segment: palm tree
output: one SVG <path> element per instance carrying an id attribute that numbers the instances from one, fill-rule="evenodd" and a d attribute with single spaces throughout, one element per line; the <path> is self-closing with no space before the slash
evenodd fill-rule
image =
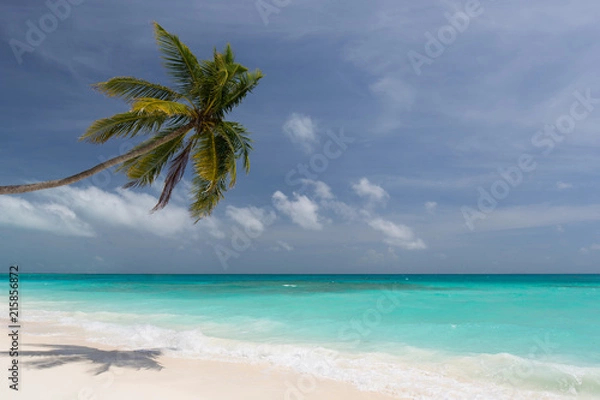
<path id="1" fill-rule="evenodd" d="M 29 192 L 66 185 L 85 179 L 105 169 L 119 165 L 117 170 L 125 173 L 130 181 L 124 187 L 144 187 L 152 184 L 168 164 L 164 186 L 158 202 L 152 211 L 164 208 L 168 203 L 173 189 L 181 179 L 190 160 L 193 168 L 191 214 L 196 221 L 210 214 L 226 190 L 234 186 L 237 174 L 237 160 L 241 158 L 245 172 L 249 171 L 249 153 L 252 148 L 246 129 L 239 123 L 225 120 L 225 116 L 253 90 L 263 76 L 259 69 L 249 73 L 247 68 L 234 61 L 234 55 L 229 43 L 222 54 L 214 50 L 213 59 L 199 62 L 189 48 L 181 42 L 177 36 L 169 33 L 158 24 L 154 23 L 156 40 L 167 70 L 174 82 L 174 88 L 164 86 L 133 77 L 116 77 L 93 86 L 110 97 L 119 97 L 130 105 L 130 111 L 95 121 L 79 139 L 93 143 L 104 143 L 114 137 L 126 138 L 147 135 L 152 136 L 125 154 L 114 158 L 67 178 L 25 185 L 0 186 L 0 194 L 12 194 Z"/>

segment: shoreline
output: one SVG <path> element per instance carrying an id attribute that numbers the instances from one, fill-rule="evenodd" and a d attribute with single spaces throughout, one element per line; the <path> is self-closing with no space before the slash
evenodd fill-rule
<path id="1" fill-rule="evenodd" d="M 491 373 L 498 373 L 497 362 L 511 363 L 521 360 L 508 354 L 485 355 L 478 359 L 456 358 L 449 363 L 434 364 L 410 363 L 363 358 L 352 359 L 340 357 L 340 364 L 333 362 L 335 369 L 320 371 L 314 368 L 331 363 L 326 350 L 317 358 L 305 359 L 301 349 L 299 353 L 287 353 L 290 363 L 282 364 L 255 351 L 235 356 L 235 351 L 224 354 L 210 351 L 216 341 L 232 343 L 227 339 L 206 337 L 198 349 L 209 357 L 189 357 L 181 353 L 180 343 L 152 335 L 141 340 L 130 341 L 122 333 L 112 337 L 106 326 L 96 326 L 93 330 L 77 324 L 56 322 L 55 316 L 46 315 L 42 321 L 25 319 L 19 334 L 19 358 L 21 390 L 17 393 L 8 389 L 7 370 L 11 361 L 7 351 L 11 346 L 10 335 L 0 334 L 0 370 L 5 371 L 0 398 L 40 399 L 115 400 L 135 398 L 153 399 L 158 398 L 188 399 L 309 400 L 342 399 L 354 400 L 433 399 L 532 399 L 546 400 L 573 398 L 573 393 L 554 393 L 518 386 L 508 386 L 482 381 L 476 378 Z M 0 318 L 0 324 L 7 333 L 9 322 L 7 318 Z M 101 340 L 91 332 L 109 334 Z M 588 399 L 594 398 L 578 393 L 577 398 Z M 531 363 L 520 366 L 531 372 Z M 492 370 L 484 368 L 489 361 Z M 579 374 L 587 380 L 591 375 Z"/>
<path id="2" fill-rule="evenodd" d="M 39 336 L 32 332 L 46 332 L 59 331 L 58 327 L 46 326 L 55 329 L 41 330 L 47 324 L 32 323 L 30 332 L 27 323 L 19 338 L 19 392 L 9 389 L 7 377 L 2 377 L 1 398 L 42 399 L 115 400 L 137 398 L 151 399 L 168 398 L 185 400 L 189 399 L 308 400 L 344 399 L 353 400 L 390 400 L 403 398 L 363 391 L 348 383 L 311 377 L 280 367 L 236 362 L 178 358 L 166 356 L 158 349 L 125 350 L 88 341 L 77 332 L 55 332 L 50 336 Z M 10 366 L 11 359 L 5 350 L 0 355 L 0 364 L 8 377 L 9 371 L 3 366 Z M 10 337 L 5 334 L 0 342 L 1 349 L 10 349 Z M 8 320 L 3 319 L 0 323 L 6 329 Z"/>
<path id="3" fill-rule="evenodd" d="M 178 356 L 178 348 L 167 343 L 153 340 L 131 346 L 117 341 L 98 341 L 86 328 L 47 321 L 25 321 L 19 335 L 20 392 L 16 393 L 8 388 L 10 381 L 3 377 L 4 384 L 0 390 L 0 398 L 40 399 L 115 400 L 137 398 L 151 399 L 158 398 L 187 399 L 309 400 L 346 399 L 350 400 L 469 399 L 551 399 L 574 398 L 570 395 L 503 386 L 479 381 L 469 374 L 444 373 L 445 364 L 430 369 L 408 364 L 373 364 L 377 367 L 393 368 L 385 381 L 372 380 L 378 376 L 375 370 L 364 368 L 361 374 L 352 376 L 315 374 L 300 358 L 289 365 L 275 364 L 260 357 L 235 359 L 230 357 L 198 358 Z M 8 353 L 11 337 L 2 333 L 0 341 L 0 367 L 8 375 L 11 360 Z M 457 371 L 471 368 L 462 360 L 455 360 Z M 0 317 L 0 325 L 8 332 L 8 319 Z M 575 396 L 584 399 L 593 397 Z M 378 382 L 371 390 L 373 382 Z"/>

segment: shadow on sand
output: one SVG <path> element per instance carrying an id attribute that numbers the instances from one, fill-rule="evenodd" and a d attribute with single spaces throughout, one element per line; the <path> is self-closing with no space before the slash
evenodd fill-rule
<path id="1" fill-rule="evenodd" d="M 28 357 L 41 358 L 36 360 L 31 361 L 24 359 L 23 363 L 28 366 L 38 369 L 44 369 L 61 366 L 70 363 L 90 363 L 95 367 L 91 370 L 96 376 L 108 371 L 110 367 L 130 368 L 131 369 L 162 370 L 163 367 L 157 362 L 157 358 L 161 355 L 161 350 L 108 351 L 85 346 L 65 345 L 35 344 L 34 348 L 43 348 L 48 350 L 24 351 L 19 351 L 19 356 L 30 358 Z M 2 354 L 7 355 L 4 351 Z"/>

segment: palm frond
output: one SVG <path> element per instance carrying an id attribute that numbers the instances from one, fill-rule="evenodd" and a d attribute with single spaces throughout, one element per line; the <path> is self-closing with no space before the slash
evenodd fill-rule
<path id="1" fill-rule="evenodd" d="M 117 171 L 123 171 L 130 180 L 124 187 L 126 188 L 133 187 L 141 187 L 151 185 L 158 177 L 162 170 L 169 160 L 183 145 L 184 137 L 187 132 L 183 132 L 181 136 L 158 147 L 152 151 L 143 155 L 129 160 L 118 166 Z M 157 141 L 179 129 L 180 125 L 176 125 L 161 131 L 151 138 L 135 147 L 134 150 Z"/>
<path id="2" fill-rule="evenodd" d="M 228 92 L 223 102 L 222 106 L 225 113 L 229 112 L 234 108 L 241 103 L 244 98 L 257 86 L 259 82 L 264 76 L 260 70 L 256 70 L 253 72 L 240 73 L 233 86 Z"/>
<path id="3" fill-rule="evenodd" d="M 201 65 L 202 75 L 203 77 L 199 86 L 196 101 L 197 105 L 203 109 L 205 113 L 212 114 L 214 110 L 219 108 L 214 98 L 215 88 L 218 88 L 218 77 L 219 73 L 214 61 L 204 60 Z"/>
<path id="4" fill-rule="evenodd" d="M 235 153 L 227 140 L 221 135 L 203 135 L 205 136 L 197 142 L 193 150 L 192 156 L 195 175 L 192 182 L 192 194 L 194 201 L 190 207 L 190 211 L 193 217 L 198 219 L 210 214 L 227 189 L 233 186 L 235 182 L 236 172 L 236 157 Z"/>
<path id="5" fill-rule="evenodd" d="M 170 74 L 173 78 L 178 88 L 181 93 L 192 97 L 199 87 L 202 76 L 199 62 L 195 56 L 186 45 L 182 43 L 176 35 L 171 34 L 162 28 L 156 21 L 154 24 L 157 44 L 163 56 L 164 64 Z"/>
<path id="6" fill-rule="evenodd" d="M 139 98 L 134 101 L 132 105 L 132 111 L 144 114 L 162 114 L 170 117 L 176 115 L 190 117 L 194 117 L 194 110 L 184 104 L 174 101 L 163 100 L 151 98 Z"/>
<path id="7" fill-rule="evenodd" d="M 180 153 L 171 160 L 169 170 L 166 177 L 163 189 L 158 202 L 152 210 L 153 212 L 163 208 L 168 204 L 175 186 L 181 181 L 188 163 L 191 151 L 193 147 L 193 141 L 190 141 Z"/>
<path id="8" fill-rule="evenodd" d="M 224 192 L 226 191 L 226 187 L 225 183 L 221 182 L 214 184 L 203 179 L 199 175 L 195 175 L 192 181 L 191 197 L 194 199 L 189 208 L 190 214 L 196 223 L 201 219 L 210 215 L 220 200 L 224 198 Z"/>
<path id="9" fill-rule="evenodd" d="M 235 58 L 230 45 L 228 44 L 223 53 L 218 53 L 215 48 L 213 56 L 213 60 L 205 60 L 200 65 L 202 76 L 201 84 L 198 92 L 199 96 L 198 103 L 204 110 L 217 118 L 222 118 L 243 100 L 257 85 L 259 81 L 263 76 L 261 71 L 248 72 L 247 68 L 240 64 L 235 62 Z"/>
<path id="10" fill-rule="evenodd" d="M 241 70 L 247 70 L 242 66 L 234 62 L 234 56 L 230 46 L 228 44 L 224 53 L 217 52 L 216 47 L 213 51 L 213 59 L 203 61 L 200 66 L 202 73 L 202 81 L 199 91 L 200 101 L 203 108 L 208 112 L 220 117 L 224 115 L 222 111 L 222 100 L 228 91 L 231 82 Z"/>
<path id="11" fill-rule="evenodd" d="M 118 97 L 129 103 L 139 98 L 152 98 L 169 101 L 176 101 L 182 98 L 182 95 L 165 86 L 153 83 L 134 77 L 114 77 L 105 82 L 98 83 L 92 86 L 109 97 Z"/>
<path id="12" fill-rule="evenodd" d="M 228 157 L 229 171 L 228 170 L 230 180 L 229 184 L 229 188 L 232 188 L 235 184 L 237 180 L 237 161 L 239 150 L 239 146 L 234 142 L 230 139 L 228 135 L 222 133 L 216 137 L 216 140 L 222 140 L 226 144 L 228 148 L 227 157 Z M 218 127 L 216 130 L 218 131 Z"/>
<path id="13" fill-rule="evenodd" d="M 217 129 L 220 134 L 227 137 L 231 143 L 233 143 L 236 150 L 236 157 L 242 157 L 244 168 L 247 174 L 249 172 L 250 166 L 249 154 L 252 149 L 252 139 L 247 136 L 248 134 L 247 130 L 239 123 L 227 121 L 221 121 Z"/>
<path id="14" fill-rule="evenodd" d="M 112 117 L 96 120 L 79 139 L 94 143 L 103 143 L 114 137 L 135 137 L 139 132 L 146 133 L 156 131 L 160 129 L 170 116 L 163 114 L 153 114 L 141 115 L 137 112 L 124 112 L 126 113 L 117 114 Z"/>
<path id="15" fill-rule="evenodd" d="M 194 148 L 193 159 L 195 172 L 201 176 L 205 180 L 209 182 L 216 182 L 218 175 L 218 159 L 219 155 L 217 151 L 216 143 L 214 134 L 207 130 L 199 137 L 195 150 Z"/>
<path id="16" fill-rule="evenodd" d="M 230 44 L 228 42 L 223 53 L 225 61 L 226 62 L 229 64 L 230 64 L 234 63 L 235 57 Z"/>

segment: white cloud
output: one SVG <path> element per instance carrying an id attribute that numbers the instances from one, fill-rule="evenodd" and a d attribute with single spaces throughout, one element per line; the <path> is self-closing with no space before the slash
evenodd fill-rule
<path id="1" fill-rule="evenodd" d="M 344 219 L 350 221 L 354 220 L 358 217 L 359 213 L 357 209 L 341 201 L 331 200 L 320 202 L 323 208 L 331 210 L 338 215 Z"/>
<path id="2" fill-rule="evenodd" d="M 573 185 L 569 183 L 561 182 L 563 181 L 559 181 L 555 183 L 558 190 L 564 190 L 568 189 L 573 188 Z"/>
<path id="3" fill-rule="evenodd" d="M 63 187 L 36 193 L 38 197 L 43 199 L 47 202 L 41 202 L 34 208 L 38 211 L 51 209 L 55 213 L 60 212 L 64 219 L 74 220 L 73 215 L 84 221 L 85 226 L 126 228 L 135 231 L 147 233 L 162 237 L 170 237 L 184 233 L 197 233 L 202 230 L 216 237 L 222 237 L 223 233 L 218 229 L 218 222 L 213 216 L 201 220 L 195 227 L 186 208 L 179 206 L 172 201 L 167 207 L 154 213 L 149 212 L 157 202 L 157 198 L 149 194 L 120 189 L 113 192 L 105 191 L 95 187 L 91 186 L 86 188 L 70 187 Z"/>
<path id="4" fill-rule="evenodd" d="M 305 184 L 314 186 L 315 197 L 327 200 L 333 199 L 335 197 L 332 192 L 330 187 L 325 183 L 321 181 L 316 181 L 308 179 L 304 179 L 301 181 Z"/>
<path id="5" fill-rule="evenodd" d="M 358 212 L 355 208 L 341 201 L 335 200 L 335 196 L 332 192 L 330 187 L 325 183 L 321 181 L 315 181 L 304 178 L 303 183 L 315 186 L 314 187 L 314 194 L 315 198 L 320 200 L 319 203 L 322 208 L 333 211 L 336 214 L 346 220 L 353 220 L 357 218 Z"/>
<path id="6" fill-rule="evenodd" d="M 283 125 L 283 130 L 293 143 L 299 145 L 305 152 L 312 152 L 315 144 L 319 142 L 316 133 L 316 125 L 310 117 L 303 114 L 293 113 Z"/>
<path id="7" fill-rule="evenodd" d="M 424 204 L 426 209 L 428 213 L 433 214 L 434 214 L 437 207 L 437 202 L 429 201 Z"/>
<path id="8" fill-rule="evenodd" d="M 355 192 L 359 196 L 368 198 L 369 200 L 380 201 L 384 200 L 389 197 L 389 194 L 381 187 L 377 185 L 370 183 L 367 178 L 363 178 L 356 184 L 352 185 L 352 188 Z"/>
<path id="9" fill-rule="evenodd" d="M 186 209 L 171 204 L 166 208 L 154 213 L 150 213 L 158 199 L 148 194 L 119 189 L 114 192 L 108 192 L 95 187 L 82 188 L 64 187 L 51 192 L 40 193 L 62 203 L 79 214 L 95 223 L 116 227 L 125 227 L 133 230 L 149 232 L 159 236 L 172 236 L 192 227 L 192 222 Z"/>
<path id="10" fill-rule="evenodd" d="M 95 236 L 95 232 L 91 226 L 80 218 L 74 211 L 63 205 L 52 202 L 41 203 L 39 202 L 30 202 L 19 197 L 4 196 L 0 196 L 0 225 L 43 231 L 66 236 L 72 236 L 91 237 Z"/>
<path id="11" fill-rule="evenodd" d="M 232 206 L 228 206 L 226 210 L 226 215 L 233 220 L 252 232 L 261 233 L 264 231 L 266 225 L 269 225 L 275 218 L 275 214 L 256 207 L 250 207 L 240 208 Z"/>
<path id="12" fill-rule="evenodd" d="M 426 245 L 421 239 L 416 236 L 411 228 L 405 225 L 398 225 L 390 221 L 379 218 L 376 218 L 368 221 L 369 226 L 374 229 L 383 233 L 384 235 L 384 242 L 392 246 L 395 246 L 410 250 L 425 249 Z"/>
<path id="13" fill-rule="evenodd" d="M 322 229 L 322 225 L 319 220 L 318 211 L 319 207 L 318 204 L 309 199 L 308 197 L 294 193 L 294 200 L 289 200 L 288 197 L 278 190 L 272 195 L 274 206 L 281 212 L 289 216 L 292 220 L 295 223 L 306 229 L 317 230 Z"/>
<path id="14" fill-rule="evenodd" d="M 189 199 L 189 194 L 192 188 L 192 183 L 188 179 L 182 178 L 172 192 L 171 197 L 170 203 L 174 204 L 177 203 L 186 203 Z M 155 196 L 160 196 L 163 190 L 165 182 L 166 172 L 163 171 L 149 188 Z"/>
<path id="15" fill-rule="evenodd" d="M 196 224 L 198 226 L 204 231 L 208 232 L 212 236 L 219 239 L 225 238 L 225 233 L 220 229 L 221 222 L 216 217 L 210 216 L 202 219 Z"/>

